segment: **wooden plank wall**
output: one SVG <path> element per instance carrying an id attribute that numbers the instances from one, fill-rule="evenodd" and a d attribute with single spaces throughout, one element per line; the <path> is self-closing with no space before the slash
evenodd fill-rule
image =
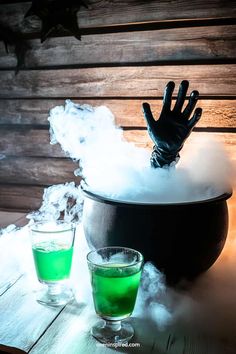
<path id="1" fill-rule="evenodd" d="M 168 80 L 174 80 L 178 86 L 182 79 L 190 79 L 190 89 L 198 89 L 201 95 L 199 104 L 205 112 L 194 134 L 214 134 L 223 142 L 232 159 L 236 162 L 236 49 L 236 0 L 175 0 L 129 1 L 95 0 L 87 0 L 89 9 L 82 8 L 78 15 L 78 19 L 82 33 L 82 41 L 78 40 L 64 32 L 57 33 L 41 45 L 40 40 L 40 21 L 36 18 L 23 19 L 30 6 L 30 1 L 0 1 L 0 24 L 8 27 L 20 34 L 28 43 L 31 49 L 26 54 L 25 68 L 15 75 L 16 58 L 12 46 L 7 55 L 3 42 L 0 43 L 0 208 L 23 211 L 38 208 L 41 202 L 43 187 L 76 179 L 73 174 L 76 164 L 65 157 L 59 146 L 50 146 L 47 119 L 50 108 L 63 103 L 66 98 L 71 98 L 76 102 L 96 105 L 105 104 L 114 112 L 118 124 L 125 128 L 125 137 L 142 146 L 152 146 L 147 134 L 141 110 L 142 101 L 150 102 L 157 117 L 161 107 L 163 90 Z"/>

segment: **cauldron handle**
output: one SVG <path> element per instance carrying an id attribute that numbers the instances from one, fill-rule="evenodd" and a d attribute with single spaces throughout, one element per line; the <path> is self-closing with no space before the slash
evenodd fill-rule
<path id="1" fill-rule="evenodd" d="M 198 91 L 193 91 L 191 94 L 187 105 L 183 111 L 182 110 L 189 85 L 189 81 L 185 80 L 181 82 L 176 102 L 172 111 L 171 108 L 172 95 L 176 84 L 171 80 L 166 86 L 164 94 L 162 111 L 158 120 L 155 120 L 151 111 L 150 105 L 147 103 L 143 103 L 143 111 L 147 124 L 149 134 L 154 143 L 153 151 L 151 157 L 151 165 L 155 168 L 159 167 L 175 165 L 180 156 L 179 153 L 183 146 L 185 141 L 200 118 L 202 113 L 202 108 L 196 108 L 192 117 L 190 117 L 196 105 L 199 95 Z"/>

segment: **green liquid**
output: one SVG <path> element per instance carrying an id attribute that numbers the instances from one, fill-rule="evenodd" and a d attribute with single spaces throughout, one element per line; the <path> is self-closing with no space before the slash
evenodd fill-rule
<path id="1" fill-rule="evenodd" d="M 33 254 L 37 275 L 39 280 L 44 281 L 58 281 L 69 278 L 72 261 L 73 247 L 68 248 L 67 245 L 58 244 L 50 242 L 45 242 L 43 243 L 37 244 L 33 246 Z"/>
<path id="2" fill-rule="evenodd" d="M 92 278 L 93 296 L 95 308 L 96 312 L 101 316 L 114 317 L 125 317 L 129 316 L 132 312 L 134 307 L 141 276 L 141 270 L 135 273 L 132 273 L 132 270 L 123 266 L 123 270 L 121 265 L 115 264 L 114 265 L 108 264 L 107 268 L 99 269 L 92 271 Z"/>

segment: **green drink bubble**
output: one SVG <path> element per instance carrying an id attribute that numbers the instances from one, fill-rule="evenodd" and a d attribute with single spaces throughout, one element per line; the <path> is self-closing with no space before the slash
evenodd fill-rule
<path id="1" fill-rule="evenodd" d="M 135 303 L 141 275 L 141 269 L 135 272 L 129 268 L 127 268 L 125 264 L 108 264 L 107 266 L 103 264 L 103 268 L 99 268 L 92 271 L 91 270 L 94 303 L 96 312 L 102 317 L 128 317 L 132 313 Z"/>
<path id="2" fill-rule="evenodd" d="M 71 268 L 73 251 L 73 247 L 68 247 L 67 245 L 50 242 L 42 242 L 33 246 L 33 254 L 37 275 L 39 279 L 44 282 L 49 281 L 56 281 L 63 280 L 69 278 Z"/>

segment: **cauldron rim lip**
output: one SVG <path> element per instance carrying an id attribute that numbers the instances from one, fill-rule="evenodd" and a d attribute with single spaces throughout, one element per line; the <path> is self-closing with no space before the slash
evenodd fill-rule
<path id="1" fill-rule="evenodd" d="M 217 202 L 225 201 L 231 197 L 233 193 L 232 190 L 227 192 L 221 193 L 221 194 L 211 198 L 193 201 L 173 202 L 162 202 L 157 203 L 149 202 L 143 202 L 131 201 L 115 199 L 110 198 L 87 190 L 83 188 L 82 187 L 82 191 L 84 195 L 90 199 L 91 199 L 104 204 L 109 204 L 126 206 L 143 207 L 143 206 L 150 207 L 158 207 L 182 206 L 186 206 L 204 204 L 209 204 Z"/>

